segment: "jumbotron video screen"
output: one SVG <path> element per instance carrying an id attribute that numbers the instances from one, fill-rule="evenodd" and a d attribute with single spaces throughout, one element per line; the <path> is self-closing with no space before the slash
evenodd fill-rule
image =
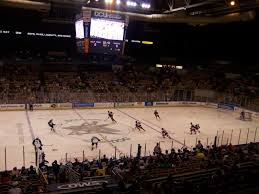
<path id="1" fill-rule="evenodd" d="M 76 33 L 76 37 L 79 43 L 81 41 L 84 48 L 80 50 L 84 53 L 100 53 L 105 54 L 118 55 L 122 54 L 126 26 L 125 17 L 122 15 L 99 11 L 83 11 L 83 17 L 77 19 L 75 23 Z M 84 44 L 87 42 L 89 44 Z"/>
<path id="2" fill-rule="evenodd" d="M 90 37 L 93 38 L 103 39 L 110 40 L 116 40 L 123 41 L 124 31 L 124 22 L 122 22 L 114 21 L 101 19 L 93 18 L 91 20 Z"/>
<path id="3" fill-rule="evenodd" d="M 124 21 L 119 21 L 107 19 L 93 18 L 92 16 L 91 20 L 90 29 L 90 48 L 91 52 L 97 53 L 112 54 L 120 54 L 122 51 L 123 44 L 124 38 Z"/>

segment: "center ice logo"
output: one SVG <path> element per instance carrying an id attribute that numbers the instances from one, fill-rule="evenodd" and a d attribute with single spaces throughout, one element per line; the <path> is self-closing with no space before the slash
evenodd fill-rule
<path id="1" fill-rule="evenodd" d="M 94 120 L 95 121 L 85 122 L 79 125 L 72 125 L 67 127 L 63 127 L 63 129 L 66 129 L 72 131 L 67 135 L 78 135 L 78 136 L 86 134 L 94 134 L 98 133 L 109 134 L 118 134 L 122 131 L 120 131 L 109 126 L 113 124 L 98 124 L 98 121 Z"/>

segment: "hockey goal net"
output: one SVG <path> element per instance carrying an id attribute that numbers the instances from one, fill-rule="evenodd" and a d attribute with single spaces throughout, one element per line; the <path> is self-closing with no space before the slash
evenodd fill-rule
<path id="1" fill-rule="evenodd" d="M 244 112 L 244 111 L 240 113 L 240 119 L 243 120 L 248 120 L 248 121 L 252 120 L 252 113 L 248 112 Z"/>

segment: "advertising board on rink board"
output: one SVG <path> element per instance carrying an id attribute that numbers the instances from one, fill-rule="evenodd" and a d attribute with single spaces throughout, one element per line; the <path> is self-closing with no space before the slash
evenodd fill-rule
<path id="1" fill-rule="evenodd" d="M 73 103 L 73 107 L 76 108 L 87 108 L 94 107 L 94 104 L 96 103 L 90 102 L 75 102 L 77 103 Z"/>
<path id="2" fill-rule="evenodd" d="M 1 111 L 6 110 L 25 110 L 25 104 L 0 104 L 0 110 L 3 110 Z"/>
<path id="3" fill-rule="evenodd" d="M 159 106 L 157 107 L 161 106 L 163 107 L 178 106 L 201 106 L 213 108 L 217 108 L 218 106 L 217 104 L 213 103 L 201 102 L 185 101 L 167 101 L 163 102 L 153 102 L 152 105 L 148 102 L 148 104 L 146 101 L 146 106 Z"/>
<path id="4" fill-rule="evenodd" d="M 120 108 L 125 107 L 134 107 L 135 103 L 133 102 L 122 102 L 120 103 L 114 103 L 114 107 L 122 107 Z"/>
<path id="5" fill-rule="evenodd" d="M 45 104 L 33 104 L 33 109 L 36 110 L 49 110 L 54 109 L 52 110 L 57 109 L 72 109 L 72 103 L 49 103 Z"/>
<path id="6" fill-rule="evenodd" d="M 144 107 L 145 106 L 145 102 L 135 102 L 134 105 L 134 107 Z"/>
<path id="7" fill-rule="evenodd" d="M 160 102 L 155 102 L 154 101 L 153 106 L 200 106 L 203 105 L 196 102 L 180 101 L 162 101 Z"/>
<path id="8" fill-rule="evenodd" d="M 99 108 L 113 108 L 114 107 L 114 103 L 94 103 L 94 107 Z"/>

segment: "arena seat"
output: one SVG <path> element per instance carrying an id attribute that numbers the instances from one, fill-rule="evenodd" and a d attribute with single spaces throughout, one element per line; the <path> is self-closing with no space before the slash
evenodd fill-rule
<path id="1" fill-rule="evenodd" d="M 10 188 L 10 186 L 9 185 L 1 184 L 0 183 L 0 188 L 1 194 L 7 194 Z"/>

